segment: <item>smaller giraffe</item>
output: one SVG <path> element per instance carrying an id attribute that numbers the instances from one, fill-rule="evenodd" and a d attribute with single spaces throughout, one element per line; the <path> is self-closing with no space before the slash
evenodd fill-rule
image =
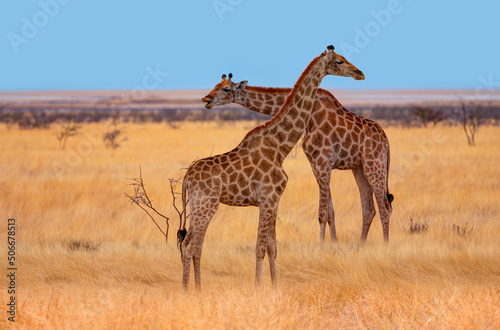
<path id="1" fill-rule="evenodd" d="M 344 108 L 336 98 L 329 92 L 319 88 L 314 104 L 310 120 L 306 129 L 303 141 L 302 148 L 310 163 L 320 191 L 319 206 L 320 240 L 324 241 L 326 225 L 329 224 L 331 240 L 336 241 L 335 215 L 332 202 L 330 187 L 331 171 L 335 169 L 342 170 L 351 170 L 354 175 L 359 191 L 361 200 L 363 221 L 361 236 L 361 241 L 365 241 L 371 224 L 376 213 L 373 198 L 374 194 L 378 204 L 383 230 L 383 238 L 387 241 L 389 237 L 389 220 L 392 209 L 391 203 L 394 199 L 388 188 L 389 164 L 390 155 L 388 138 L 380 125 L 376 122 L 357 115 Z M 278 112 L 286 97 L 290 92 L 291 88 L 276 88 L 247 86 L 247 80 L 237 83 L 231 82 L 231 73 L 228 80 L 224 74 L 221 81 L 216 85 L 213 90 L 202 99 L 207 109 L 231 103 L 237 103 L 250 110 L 272 116 Z"/>
<path id="2" fill-rule="evenodd" d="M 329 46 L 327 51 L 313 59 L 301 75 L 278 112 L 273 118 L 249 131 L 237 147 L 227 153 L 198 160 L 191 165 L 185 175 L 182 188 L 184 219 L 178 234 L 178 240 L 180 244 L 183 267 L 182 287 L 187 290 L 189 283 L 191 260 L 194 266 L 196 289 L 201 288 L 201 278 L 200 263 L 204 238 L 208 226 L 220 203 L 235 206 L 259 206 L 259 220 L 256 250 L 256 269 L 255 282 L 258 287 L 261 280 L 263 258 L 268 254 L 272 284 L 276 286 L 277 278 L 275 261 L 277 256 L 276 235 L 276 219 L 279 201 L 289 179 L 282 166 L 284 160 L 300 138 L 307 126 L 317 90 L 324 76 L 329 75 L 352 77 L 357 80 L 365 79 L 363 73 L 343 57 L 335 53 L 333 46 Z M 191 214 L 189 229 L 185 231 L 187 199 L 188 197 Z"/>

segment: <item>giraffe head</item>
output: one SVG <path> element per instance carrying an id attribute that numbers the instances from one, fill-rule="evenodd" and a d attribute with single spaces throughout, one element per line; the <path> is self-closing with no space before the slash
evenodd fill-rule
<path id="1" fill-rule="evenodd" d="M 222 81 L 216 85 L 212 91 L 203 98 L 202 97 L 202 102 L 206 102 L 205 108 L 210 109 L 214 106 L 224 105 L 232 102 L 235 98 L 235 94 L 238 93 L 246 87 L 248 81 L 242 81 L 238 83 L 234 83 L 231 81 L 232 73 L 229 73 L 227 80 L 225 74 L 222 75 Z"/>
<path id="2" fill-rule="evenodd" d="M 332 75 L 348 77 L 352 77 L 356 80 L 364 80 L 365 78 L 364 74 L 352 64 L 348 61 L 342 56 L 334 52 L 334 46 L 330 45 L 324 53 L 322 59 L 325 63 L 324 72 L 325 75 Z"/>

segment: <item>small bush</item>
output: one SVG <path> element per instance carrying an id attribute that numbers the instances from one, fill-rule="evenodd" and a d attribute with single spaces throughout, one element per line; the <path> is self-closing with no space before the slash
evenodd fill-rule
<path id="1" fill-rule="evenodd" d="M 474 226 L 468 227 L 468 223 L 466 222 L 465 226 L 460 226 L 453 224 L 452 229 L 452 233 L 461 237 L 467 237 L 471 236 L 473 232 Z"/>
<path id="2" fill-rule="evenodd" d="M 100 245 L 100 244 L 95 243 L 90 241 L 80 240 L 73 240 L 75 241 L 70 241 L 68 244 L 68 250 L 73 251 L 79 251 L 94 252 L 98 250 Z"/>
<path id="3" fill-rule="evenodd" d="M 407 225 L 403 226 L 403 231 L 408 234 L 417 234 L 424 233 L 428 231 L 429 225 L 428 220 L 422 221 L 420 219 L 416 220 L 412 217 L 409 218 Z"/>

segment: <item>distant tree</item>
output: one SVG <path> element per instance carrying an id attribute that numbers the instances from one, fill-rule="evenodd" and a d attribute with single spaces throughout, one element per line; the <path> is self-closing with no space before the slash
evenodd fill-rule
<path id="1" fill-rule="evenodd" d="M 109 131 L 103 133 L 103 140 L 104 144 L 107 149 L 111 149 L 113 151 L 122 145 L 120 144 L 128 139 L 126 138 L 128 137 L 122 137 L 125 128 L 123 126 L 121 129 L 117 128 L 117 124 L 119 119 L 119 115 L 117 111 L 113 116 L 112 127 Z"/>
<path id="2" fill-rule="evenodd" d="M 426 126 L 431 123 L 432 123 L 435 127 L 438 122 L 443 121 L 446 117 L 446 116 L 443 111 L 430 107 L 424 106 L 416 106 L 412 108 L 412 112 L 414 116 L 418 118 L 418 119 L 424 127 L 428 127 Z"/>
<path id="3" fill-rule="evenodd" d="M 482 126 L 485 122 L 485 116 L 481 105 L 475 102 L 466 102 L 463 98 L 459 98 L 459 104 L 456 109 L 452 111 L 452 117 L 457 123 L 461 125 L 467 138 L 468 144 L 470 146 L 475 146 L 475 137 L 480 126 Z"/>
<path id="4" fill-rule="evenodd" d="M 78 130 L 80 127 L 79 125 L 75 125 L 71 123 L 67 123 L 62 125 L 61 130 L 57 133 L 56 138 L 58 139 L 59 143 L 59 148 L 64 151 L 68 138 L 76 135 L 79 133 Z"/>

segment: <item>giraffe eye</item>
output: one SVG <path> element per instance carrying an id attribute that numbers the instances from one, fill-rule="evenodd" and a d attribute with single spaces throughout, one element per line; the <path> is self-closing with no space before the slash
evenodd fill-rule
<path id="1" fill-rule="evenodd" d="M 344 63 L 344 61 L 342 60 L 338 61 L 337 60 L 336 64 L 340 65 Z"/>
<path id="2" fill-rule="evenodd" d="M 227 93 L 230 91 L 228 88 L 224 88 L 223 90 L 226 94 Z"/>

